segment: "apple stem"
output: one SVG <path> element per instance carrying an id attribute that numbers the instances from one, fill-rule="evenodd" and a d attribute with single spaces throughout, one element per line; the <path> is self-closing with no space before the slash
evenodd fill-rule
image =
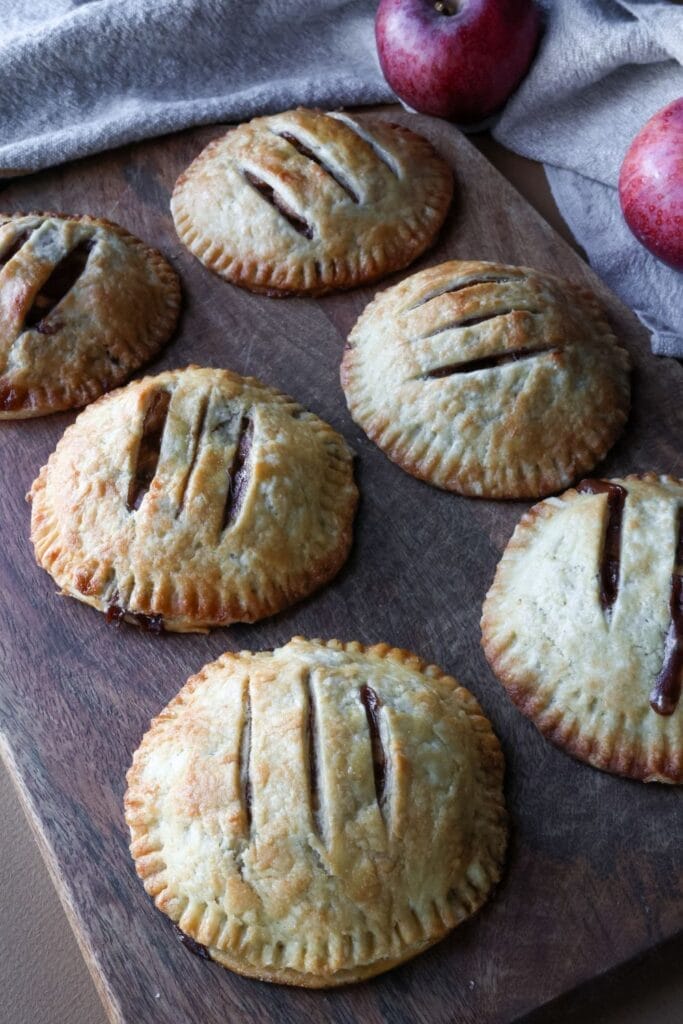
<path id="1" fill-rule="evenodd" d="M 435 0 L 434 7 L 437 12 L 444 15 L 451 16 L 457 13 L 458 7 L 458 0 Z"/>

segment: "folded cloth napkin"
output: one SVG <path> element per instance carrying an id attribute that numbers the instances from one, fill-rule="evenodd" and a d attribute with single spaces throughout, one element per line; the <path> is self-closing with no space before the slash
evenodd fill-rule
<path id="1" fill-rule="evenodd" d="M 34 170 L 146 137 L 159 135 L 197 124 L 240 120 L 302 104 L 329 107 L 392 101 L 394 96 L 384 81 L 376 58 L 373 22 L 376 0 L 15 0 L 0 0 L 0 177 Z"/>
<path id="2" fill-rule="evenodd" d="M 333 107 L 388 101 L 394 97 L 381 76 L 375 50 L 373 21 L 377 0 L 153 0 L 0 0 L 0 177 L 20 174 L 132 141 L 202 123 L 239 120 L 301 104 Z M 655 260 L 632 238 L 621 217 L 615 188 L 620 163 L 632 137 L 651 114 L 683 92 L 683 9 L 674 3 L 640 0 L 542 0 L 547 10 L 547 29 L 531 72 L 504 111 L 493 133 L 509 148 L 544 162 L 557 205 L 595 268 L 653 332 L 654 351 L 683 357 L 683 276 Z"/>
<path id="3" fill-rule="evenodd" d="M 637 314 L 652 334 L 653 350 L 659 354 L 683 357 L 683 274 L 669 268 L 649 254 L 632 236 L 622 217 L 616 187 L 621 163 L 633 137 L 652 114 L 683 94 L 683 8 L 675 3 L 644 0 L 552 0 L 540 49 L 529 75 L 508 103 L 492 134 L 508 148 L 544 163 L 553 194 L 562 215 L 598 273 Z"/>

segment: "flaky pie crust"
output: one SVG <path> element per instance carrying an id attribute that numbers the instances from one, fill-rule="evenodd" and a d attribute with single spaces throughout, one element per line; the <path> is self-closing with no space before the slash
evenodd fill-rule
<path id="1" fill-rule="evenodd" d="M 432 243 L 443 221 L 453 195 L 452 170 L 425 139 L 404 128 L 378 118 L 352 118 L 344 113 L 298 109 L 246 122 L 209 144 L 177 181 L 170 203 L 179 239 L 209 268 L 236 285 L 273 296 L 316 295 L 373 281 L 409 264 Z"/>
<path id="2" fill-rule="evenodd" d="M 648 474 L 609 481 L 626 489 L 622 523 L 618 592 L 610 613 L 601 606 L 599 570 L 609 512 L 607 494 L 580 493 L 574 489 L 535 505 L 520 521 L 502 557 L 482 610 L 482 643 L 488 662 L 514 702 L 552 742 L 597 768 L 644 781 L 683 783 L 683 701 L 668 715 L 657 714 L 649 704 L 652 688 L 662 667 L 671 619 L 670 602 L 672 573 L 676 557 L 676 523 L 683 507 L 683 480 Z"/>
<path id="3" fill-rule="evenodd" d="M 173 332 L 180 308 L 180 287 L 178 277 L 160 253 L 146 245 L 119 226 L 103 219 L 47 213 L 0 214 L 0 419 L 26 418 L 84 405 L 123 382 L 158 352 Z M 35 325 L 27 326 L 25 320 L 51 275 L 63 260 L 80 248 L 88 249 L 86 264 L 74 283 L 53 309 Z"/>
<path id="4" fill-rule="evenodd" d="M 498 741 L 474 697 L 452 678 L 408 652 L 380 644 L 371 647 L 296 637 L 277 651 L 227 653 L 195 675 L 154 721 L 135 754 L 128 776 L 125 810 L 137 872 L 157 906 L 225 967 L 261 980 L 311 987 L 326 987 L 367 978 L 418 954 L 475 911 L 485 900 L 500 874 L 506 840 L 506 817 L 502 792 L 503 758 Z M 362 694 L 369 687 L 379 705 L 377 729 L 386 759 L 385 784 L 378 790 L 371 731 Z"/>
<path id="5" fill-rule="evenodd" d="M 418 272 L 378 295 L 362 314 L 348 337 L 340 375 L 351 415 L 386 455 L 409 473 L 439 487 L 468 495 L 495 498 L 532 498 L 558 491 L 601 460 L 619 435 L 628 415 L 630 396 L 628 354 L 618 344 L 594 296 L 585 289 L 533 269 L 480 261 L 452 261 Z"/>
<path id="6" fill-rule="evenodd" d="M 89 406 L 66 432 L 31 488 L 32 514 L 31 534 L 37 559 L 65 593 L 120 618 L 157 627 L 185 631 L 254 620 L 276 612 L 327 582 L 339 569 L 349 553 L 357 496 L 350 448 L 330 426 L 286 396 L 252 378 L 245 378 L 226 370 L 191 367 L 139 380 Z M 169 403 L 160 438 L 155 441 L 159 459 L 147 489 L 135 486 L 149 412 L 161 398 Z M 228 521 L 229 502 L 239 489 L 237 465 L 241 462 L 242 492 Z M 239 455 L 240 438 L 251 438 L 247 457 Z M 140 507 L 131 506 L 131 486 Z"/>

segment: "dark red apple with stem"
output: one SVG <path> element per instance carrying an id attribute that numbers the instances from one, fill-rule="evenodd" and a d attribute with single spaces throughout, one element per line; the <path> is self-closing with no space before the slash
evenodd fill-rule
<path id="1" fill-rule="evenodd" d="M 501 107 L 526 73 L 535 51 L 540 29 L 540 13 L 532 0 L 381 0 L 374 24 L 381 68 L 388 82 L 399 98 L 417 111 L 446 118 L 464 124 L 481 121 Z"/>
<path id="2" fill-rule="evenodd" d="M 642 244 L 661 260 L 678 270 L 683 270 L 683 96 L 656 113 L 635 137 L 622 164 L 618 187 L 622 211 L 629 228 Z"/>

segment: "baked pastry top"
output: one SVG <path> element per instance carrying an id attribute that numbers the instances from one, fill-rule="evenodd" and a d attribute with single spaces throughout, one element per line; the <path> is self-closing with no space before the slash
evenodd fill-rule
<path id="1" fill-rule="evenodd" d="M 627 417 L 630 398 L 628 353 L 619 346 L 592 293 L 546 273 L 526 268 L 479 261 L 451 261 L 415 274 L 377 296 L 364 311 L 348 337 L 340 375 L 351 415 L 388 457 L 410 473 L 437 486 L 468 495 L 495 498 L 531 498 L 557 491 L 601 460 L 619 435 Z"/>
<path id="2" fill-rule="evenodd" d="M 506 840 L 506 819 L 502 792 L 503 758 L 497 739 L 474 697 L 452 678 L 403 650 L 295 638 L 279 650 L 225 654 L 196 674 L 153 722 L 129 769 L 125 808 L 137 871 L 154 903 L 217 961 L 237 972 L 271 981 L 319 988 L 359 980 L 384 971 L 431 945 L 480 906 L 499 877 Z"/>
<path id="3" fill-rule="evenodd" d="M 586 479 L 575 489 L 536 505 L 522 518 L 503 555 L 484 606 L 482 622 L 483 648 L 492 667 L 514 702 L 555 743 L 598 768 L 646 781 L 683 783 L 683 703 L 680 699 L 683 679 L 683 480 L 649 474 L 608 481 Z"/>
<path id="4" fill-rule="evenodd" d="M 66 432 L 32 487 L 32 538 L 37 559 L 66 593 L 107 613 L 110 620 L 123 618 L 159 630 L 191 631 L 238 621 L 251 621 L 276 612 L 330 580 L 349 554 L 357 496 L 350 448 L 332 428 L 291 399 L 257 381 L 225 370 L 190 367 L 139 380 L 89 406 Z"/>
<path id="5" fill-rule="evenodd" d="M 170 206 L 180 239 L 207 267 L 233 283 L 269 295 L 313 295 L 373 281 L 412 262 L 435 238 L 450 204 L 453 186 L 451 169 L 425 139 L 400 126 L 375 118 L 354 119 L 343 113 L 300 109 L 251 120 L 210 143 L 177 181 Z"/>
<path id="6" fill-rule="evenodd" d="M 92 217 L 36 213 L 0 215 L 0 419 L 25 418 L 83 405 L 128 379 L 133 372 L 157 353 L 174 329 L 180 306 L 180 285 L 176 274 L 162 256 L 117 225 Z"/>

